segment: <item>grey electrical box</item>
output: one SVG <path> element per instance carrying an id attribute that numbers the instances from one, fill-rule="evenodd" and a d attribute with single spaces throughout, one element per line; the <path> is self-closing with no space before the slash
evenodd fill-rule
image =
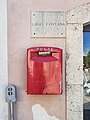
<path id="1" fill-rule="evenodd" d="M 14 85 L 10 84 L 7 86 L 6 87 L 6 92 L 5 90 L 6 96 L 6 102 L 12 103 L 16 102 L 16 87 Z"/>

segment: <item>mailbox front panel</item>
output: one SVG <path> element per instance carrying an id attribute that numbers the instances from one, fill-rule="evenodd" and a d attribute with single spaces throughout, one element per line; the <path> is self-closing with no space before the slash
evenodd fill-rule
<path id="1" fill-rule="evenodd" d="M 27 94 L 33 94 L 35 95 L 39 94 L 37 95 L 44 94 L 62 94 L 62 49 L 58 48 L 50 47 L 34 47 L 27 49 Z"/>

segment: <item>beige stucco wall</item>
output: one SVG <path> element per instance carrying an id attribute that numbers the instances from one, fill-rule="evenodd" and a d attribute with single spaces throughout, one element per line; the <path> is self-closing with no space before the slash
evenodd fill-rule
<path id="1" fill-rule="evenodd" d="M 12 83 L 16 85 L 17 89 L 17 102 L 15 105 L 15 118 L 18 120 L 22 119 L 23 120 L 33 120 L 32 108 L 34 104 L 39 104 L 44 107 L 48 114 L 52 116 L 55 115 L 58 119 L 63 120 L 65 120 L 66 114 L 67 111 L 67 119 L 70 120 L 74 119 L 75 120 L 82 120 L 83 118 L 82 114 L 83 112 L 82 106 L 83 102 L 82 99 L 83 95 L 82 84 L 82 74 L 80 77 L 79 73 L 82 73 L 82 30 L 83 24 L 84 22 L 79 22 L 82 20 L 82 16 L 79 18 L 81 10 L 85 11 L 79 7 L 73 10 L 67 12 L 67 34 L 66 38 L 31 38 L 30 33 L 30 12 L 35 11 L 50 11 L 48 10 L 55 11 L 60 11 L 62 10 L 67 11 L 67 10 L 84 3 L 89 1 L 77 1 L 72 1 L 68 3 L 68 1 L 63 1 L 59 2 L 58 0 L 53 0 L 48 1 L 48 0 L 44 1 L 40 0 L 37 1 L 33 0 L 32 1 L 28 0 L 27 1 L 21 0 L 20 1 L 16 0 L 9 0 L 8 3 L 8 41 L 9 69 L 9 83 Z M 48 96 L 27 96 L 26 92 L 26 50 L 28 47 L 37 46 L 41 46 L 39 45 L 44 45 L 60 47 L 64 50 L 63 57 L 64 62 L 63 63 L 63 87 L 64 91 L 62 95 L 60 96 L 56 95 Z M 65 104 L 65 101 L 66 96 L 65 91 L 65 76 L 66 78 L 67 84 L 67 100 Z M 66 71 L 67 75 L 66 77 L 65 75 L 65 55 L 67 52 L 67 62 Z M 78 61 L 74 61 L 78 59 L 79 56 L 80 58 Z M 73 37 L 71 36 L 75 35 L 74 39 L 72 39 Z M 67 48 L 65 53 L 65 47 Z M 72 55 L 74 51 L 75 55 Z M 77 97 L 74 96 L 79 96 L 77 100 Z M 80 40 L 79 42 L 77 41 Z M 74 64 L 76 63 L 77 65 Z M 76 78 L 79 77 L 78 79 Z M 74 97 L 74 102 L 73 100 Z"/>
<path id="2" fill-rule="evenodd" d="M 65 120 L 65 38 L 31 38 L 30 33 L 30 13 L 33 11 L 37 10 L 37 6 L 38 4 L 33 1 L 28 0 L 26 1 L 21 0 L 23 1 L 14 0 L 16 1 L 9 0 L 8 3 L 8 41 L 9 65 L 9 83 L 16 85 L 17 89 L 17 102 L 15 105 L 15 119 L 20 120 L 34 120 L 32 110 L 33 105 L 38 104 L 40 104 L 46 111 L 50 116 L 54 116 L 58 118 L 60 120 Z M 26 94 L 26 90 L 27 74 L 26 76 L 27 71 L 26 66 L 27 66 L 26 55 L 26 49 L 33 46 L 51 46 L 58 47 L 63 49 L 63 94 L 61 95 L 53 95 L 31 96 Z M 42 8 L 45 7 L 45 4 L 41 2 L 42 4 L 39 3 L 39 4 L 38 10 L 43 10 Z M 48 6 L 44 9 L 47 10 L 52 9 L 52 7 Z M 58 8 L 54 7 L 53 10 L 57 9 Z M 41 119 L 43 115 L 41 113 Z M 39 7 L 43 7 L 40 9 Z M 51 4 L 54 5 L 54 3 Z M 39 111 L 38 109 L 37 113 Z"/>
<path id="3" fill-rule="evenodd" d="M 8 105 L 5 101 L 5 87 L 7 86 L 8 82 L 8 62 L 7 47 L 7 0 L 3 0 L 3 1 L 1 0 L 0 3 L 0 120 L 7 120 L 8 118 Z"/>

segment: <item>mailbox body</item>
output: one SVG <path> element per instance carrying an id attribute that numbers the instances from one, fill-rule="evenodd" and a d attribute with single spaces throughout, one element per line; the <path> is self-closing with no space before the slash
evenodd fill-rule
<path id="1" fill-rule="evenodd" d="M 51 95 L 58 94 L 62 94 L 62 49 L 54 47 L 34 47 L 27 49 L 27 94 L 40 95 L 45 94 L 43 95 L 47 94 Z"/>

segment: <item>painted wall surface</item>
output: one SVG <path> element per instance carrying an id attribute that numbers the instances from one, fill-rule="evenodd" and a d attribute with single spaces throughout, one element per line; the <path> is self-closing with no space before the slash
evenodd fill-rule
<path id="1" fill-rule="evenodd" d="M 9 0 L 8 3 L 8 38 L 9 66 L 9 82 L 14 84 L 17 88 L 17 102 L 15 105 L 15 119 L 20 120 L 36 120 L 34 116 L 33 109 L 32 109 L 35 104 L 39 104 L 43 110 L 44 112 L 43 117 L 45 117 L 45 113 L 47 112 L 50 116 L 55 116 L 55 118 L 54 120 L 58 119 L 61 120 L 65 120 L 66 111 L 65 110 L 65 105 L 66 107 L 65 100 L 65 46 L 66 46 L 65 42 L 65 38 L 31 38 L 30 33 L 30 13 L 33 11 L 50 11 L 48 10 L 54 11 L 58 11 L 63 10 L 65 11 L 81 4 L 82 4 L 89 1 L 71 1 L 71 3 L 65 0 L 63 1 L 53 0 L 47 1 L 49 0 L 42 1 L 44 0 L 36 0 L 38 1 L 32 0 L 33 1 L 27 0 L 28 1 L 20 0 L 21 1 L 15 0 Z M 63 94 L 60 96 L 56 95 L 46 96 L 27 96 L 26 92 L 26 49 L 33 46 L 39 46 L 41 45 L 60 47 L 64 50 L 63 55 L 63 77 Z M 37 112 L 40 111 L 40 109 L 38 109 Z"/>
<path id="2" fill-rule="evenodd" d="M 18 6 L 22 6 L 24 2 L 24 6 L 31 7 L 28 9 L 36 11 L 44 10 L 49 11 L 51 10 L 51 11 L 55 10 L 60 11 L 61 10 L 65 11 L 70 10 L 74 8 L 83 4 L 88 3 L 90 2 L 90 0 L 68 0 L 70 1 L 66 0 L 44 0 L 46 1 L 42 0 L 25 0 L 27 1 L 22 0 L 18 1 L 12 0 L 13 1 L 9 0 L 9 1 L 12 5 L 12 8 L 14 4 L 17 4 Z"/>
<path id="3" fill-rule="evenodd" d="M 74 8 L 82 5 L 86 3 L 89 3 L 90 1 L 90 0 L 68 0 L 70 1 L 66 0 L 65 1 L 65 8 L 66 12 L 68 10 L 70 10 Z"/>
<path id="4" fill-rule="evenodd" d="M 5 101 L 5 88 L 8 83 L 8 67 L 7 69 L 8 65 L 8 63 L 7 59 L 8 61 L 7 54 L 7 0 L 0 0 L 0 120 L 7 120 L 8 118 L 8 105 Z"/>
<path id="5" fill-rule="evenodd" d="M 39 2 L 39 6 L 38 6 L 38 2 L 27 0 L 28 1 L 21 0 L 23 1 L 14 0 L 16 1 L 9 0 L 8 3 L 8 42 L 9 48 L 8 46 L 9 52 L 9 83 L 16 85 L 17 89 L 17 102 L 15 105 L 15 119 L 18 120 L 34 120 L 34 114 L 32 110 L 33 105 L 38 104 L 40 104 L 43 111 L 43 109 L 45 109 L 43 113 L 45 114 L 40 114 L 40 118 L 45 118 L 47 112 L 48 116 L 46 119 L 48 119 L 49 116 L 51 116 L 51 119 L 65 120 L 65 77 L 63 77 L 63 94 L 61 95 L 47 95 L 43 96 L 37 95 L 38 96 L 33 95 L 31 96 L 26 94 L 26 83 L 27 77 L 26 72 L 27 74 L 26 66 L 27 68 L 26 52 L 27 48 L 34 46 L 52 46 L 59 47 L 63 49 L 63 61 L 64 59 L 63 66 L 63 73 L 65 73 L 65 38 L 59 39 L 61 38 L 31 38 L 30 33 L 30 15 L 31 11 L 33 11 L 37 10 L 37 5 L 39 10 L 48 10 L 56 8 L 57 7 L 50 7 L 50 5 L 48 6 L 44 9 L 42 9 L 42 8 L 47 5 L 43 4 L 40 4 Z M 40 110 L 38 108 L 37 113 L 37 115 Z M 65 75 L 66 74 L 62 75 L 65 76 Z M 52 117 L 55 116 L 54 118 Z"/>

